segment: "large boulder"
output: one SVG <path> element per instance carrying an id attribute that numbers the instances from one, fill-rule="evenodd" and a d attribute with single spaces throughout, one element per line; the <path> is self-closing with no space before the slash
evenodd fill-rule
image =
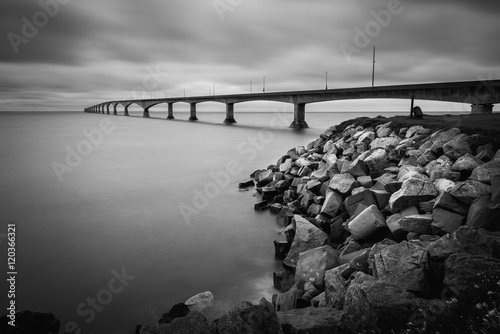
<path id="1" fill-rule="evenodd" d="M 326 271 L 324 278 L 325 290 L 325 294 L 326 302 L 328 307 L 334 307 L 341 308 L 343 307 L 345 294 L 347 287 L 347 283 L 345 278 L 341 274 L 344 269 L 348 267 L 347 263 L 332 269 Z"/>
<path id="2" fill-rule="evenodd" d="M 487 162 L 483 164 L 476 167 L 472 172 L 470 179 L 488 184 L 491 184 L 491 179 L 495 176 L 500 175 L 500 160 L 492 160 L 494 161 Z"/>
<path id="3" fill-rule="evenodd" d="M 171 323 L 174 319 L 187 316 L 190 312 L 190 308 L 183 303 L 179 303 L 175 305 L 174 305 L 168 313 L 164 313 L 162 317 L 159 321 L 159 324 L 166 324 Z"/>
<path id="4" fill-rule="evenodd" d="M 469 145 L 466 139 L 466 135 L 463 134 L 456 137 L 449 141 L 443 146 L 444 154 L 450 158 L 455 160 L 466 154 L 472 154 L 472 150 Z"/>
<path id="5" fill-rule="evenodd" d="M 399 333 L 407 327 L 407 323 L 410 316 L 418 307 L 418 301 L 413 294 L 405 291 L 399 287 L 386 281 L 377 280 L 373 277 L 361 272 L 356 272 L 353 279 L 346 292 L 343 312 L 341 320 L 342 326 L 351 333 L 371 332 L 380 333 Z"/>
<path id="6" fill-rule="evenodd" d="M 438 208 L 433 210 L 432 217 L 433 221 L 431 225 L 436 234 L 454 233 L 456 231 L 463 225 L 464 221 L 464 216 L 456 213 L 441 209 Z"/>
<path id="7" fill-rule="evenodd" d="M 433 221 L 432 215 L 428 214 L 417 214 L 415 215 L 411 215 L 404 217 L 403 216 L 399 222 L 399 225 L 402 230 L 406 232 L 412 232 L 418 234 L 428 234 L 431 229 L 431 224 Z"/>
<path id="8" fill-rule="evenodd" d="M 295 235 L 289 252 L 286 258 L 283 260 L 283 264 L 291 268 L 296 268 L 297 262 L 300 256 L 300 253 L 308 250 L 322 246 L 327 242 L 328 235 L 320 229 L 301 216 L 299 215 L 294 215 L 294 219 Z"/>
<path id="9" fill-rule="evenodd" d="M 381 174 L 383 173 L 384 169 L 390 165 L 390 162 L 386 150 L 383 148 L 376 148 L 369 151 L 367 151 L 365 156 L 364 161 L 370 170 L 378 172 Z"/>
<path id="10" fill-rule="evenodd" d="M 434 187 L 430 182 L 423 180 L 414 178 L 410 178 L 403 182 L 401 189 L 391 195 L 389 202 L 390 209 L 394 212 L 398 212 L 408 207 L 416 205 L 421 202 L 429 201 L 437 196 L 437 193 Z"/>
<path id="11" fill-rule="evenodd" d="M 335 311 L 329 308 L 322 307 L 318 308 L 312 307 L 306 307 L 308 308 L 296 309 L 277 313 L 279 321 L 286 334 L 324 334 L 328 333 L 330 334 L 341 333 L 340 324 L 341 313 L 339 311 Z"/>
<path id="12" fill-rule="evenodd" d="M 167 323 L 156 325 L 146 325 L 138 326 L 136 333 L 139 334 L 212 334 L 209 323 L 206 319 L 200 312 L 196 311 L 191 311 L 187 316 L 175 318 L 171 323 Z"/>
<path id="13" fill-rule="evenodd" d="M 388 227 L 395 239 L 395 240 L 400 241 L 405 240 L 408 232 L 403 229 L 400 223 L 403 217 L 414 215 L 418 215 L 419 211 L 414 205 L 410 207 L 406 208 L 398 213 L 394 214 L 386 218 L 386 223 Z"/>
<path id="14" fill-rule="evenodd" d="M 332 218 L 336 216 L 339 209 L 341 208 L 343 199 L 341 195 L 338 193 L 330 189 L 328 189 L 326 195 L 325 200 L 321 208 L 321 213 L 327 215 Z"/>
<path id="15" fill-rule="evenodd" d="M 372 235 L 376 233 L 380 228 L 386 227 L 386 223 L 384 217 L 379 210 L 376 205 L 372 204 L 364 210 L 358 215 L 348 223 L 348 228 L 354 240 L 363 240 L 368 238 Z"/>
<path id="16" fill-rule="evenodd" d="M 300 253 L 296 268 L 295 279 L 298 287 L 303 287 L 305 283 L 310 282 L 319 290 L 324 290 L 324 276 L 326 271 L 336 267 L 340 264 L 338 251 L 334 249 L 330 246 L 326 245 L 305 251 L 305 252 Z"/>
<path id="17" fill-rule="evenodd" d="M 427 250 L 417 243 L 404 241 L 397 244 L 388 246 L 372 254 L 374 261 L 373 276 L 378 279 L 386 281 L 396 285 L 405 290 L 422 296 L 429 294 L 429 285 L 426 279 L 426 272 L 429 266 L 428 261 Z"/>
<path id="18" fill-rule="evenodd" d="M 457 184 L 450 192 L 451 195 L 460 201 L 467 205 L 471 205 L 473 201 L 480 197 L 491 194 L 491 186 L 485 184 L 481 182 L 472 180 L 468 180 L 466 181 L 457 183 Z"/>
<path id="19" fill-rule="evenodd" d="M 284 333 L 282 329 L 275 311 L 273 305 L 264 298 L 262 298 L 257 306 L 247 302 L 242 302 L 213 323 L 212 326 L 216 330 L 218 334 L 249 333 L 247 334 L 279 334 Z"/>
<path id="20" fill-rule="evenodd" d="M 15 312 L 15 327 L 8 324 L 12 319 L 6 315 L 0 316 L 0 332 L 7 334 L 54 334 L 59 333 L 60 325 L 60 320 L 56 319 L 54 314 L 48 313 L 42 313 L 25 310 Z"/>
<path id="21" fill-rule="evenodd" d="M 444 191 L 436 198 L 433 209 L 442 209 L 456 213 L 463 216 L 467 215 L 468 209 L 467 205 L 459 201 L 453 196 L 451 195 L 449 191 Z"/>
<path id="22" fill-rule="evenodd" d="M 184 302 L 184 304 L 190 308 L 192 310 L 200 310 L 209 306 L 213 303 L 214 299 L 213 295 L 210 291 L 206 291 L 193 296 Z"/>
<path id="23" fill-rule="evenodd" d="M 343 203 L 344 207 L 351 218 L 357 210 L 358 206 L 362 205 L 366 207 L 377 203 L 370 190 L 363 189 L 358 192 L 346 198 Z"/>
<path id="24" fill-rule="evenodd" d="M 460 172 L 470 172 L 472 171 L 480 165 L 482 164 L 482 161 L 477 158 L 471 154 L 467 153 L 456 160 L 451 167 L 452 170 Z"/>
<path id="25" fill-rule="evenodd" d="M 467 218 L 466 224 L 471 227 L 478 228 L 484 228 L 490 231 L 500 231 L 500 205 L 492 202 L 489 196 L 483 196 L 474 201 L 470 207 Z"/>
<path id="26" fill-rule="evenodd" d="M 399 137 L 385 137 L 383 138 L 378 138 L 372 141 L 370 145 L 370 149 L 380 148 L 397 147 L 401 140 Z"/>

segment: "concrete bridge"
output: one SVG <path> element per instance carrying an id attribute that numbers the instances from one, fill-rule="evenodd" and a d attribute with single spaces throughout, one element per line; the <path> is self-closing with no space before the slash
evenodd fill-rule
<path id="1" fill-rule="evenodd" d="M 328 101 L 356 99 L 411 99 L 411 108 L 413 108 L 414 99 L 466 103 L 471 104 L 471 113 L 492 113 L 493 105 L 500 102 L 500 79 L 491 81 L 476 81 L 418 84 L 368 87 L 356 88 L 277 92 L 266 92 L 260 93 L 205 96 L 166 98 L 112 101 L 105 102 L 86 108 L 84 112 L 110 114 L 110 107 L 114 108 L 112 114 L 117 115 L 117 106 L 121 104 L 124 108 L 124 115 L 129 116 L 128 109 L 133 103 L 143 108 L 143 117 L 149 117 L 149 108 L 164 103 L 168 104 L 168 119 L 174 119 L 174 113 L 173 104 L 181 102 L 190 103 L 190 121 L 197 121 L 196 104 L 206 102 L 217 102 L 226 104 L 226 114 L 225 123 L 236 123 L 234 116 L 234 104 L 252 101 L 274 101 L 294 104 L 294 120 L 290 126 L 292 128 L 308 128 L 305 118 L 305 104 Z"/>

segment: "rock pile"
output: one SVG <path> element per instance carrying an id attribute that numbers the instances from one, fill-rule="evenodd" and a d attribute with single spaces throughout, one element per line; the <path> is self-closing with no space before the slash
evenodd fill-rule
<path id="1" fill-rule="evenodd" d="M 255 205 L 256 210 L 270 209 L 283 229 L 286 240 L 275 240 L 276 255 L 283 258 L 283 271 L 274 273 L 275 287 L 282 292 L 272 299 L 285 332 L 295 333 L 301 330 L 328 330 L 332 332 L 359 332 L 365 330 L 380 332 L 419 330 L 444 332 L 473 325 L 480 325 L 486 310 L 492 311 L 500 296 L 500 151 L 482 135 L 467 135 L 457 128 L 433 131 L 418 125 L 402 129 L 390 122 L 372 127 L 359 125 L 355 122 L 344 127 L 332 127 L 309 145 L 292 148 L 273 165 L 252 174 L 258 192 L 262 194 L 262 201 Z"/>

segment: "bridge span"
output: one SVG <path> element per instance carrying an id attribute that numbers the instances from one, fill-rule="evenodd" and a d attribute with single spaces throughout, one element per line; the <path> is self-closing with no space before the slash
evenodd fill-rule
<path id="1" fill-rule="evenodd" d="M 130 105 L 135 104 L 143 108 L 143 117 L 149 117 L 149 108 L 164 103 L 168 104 L 168 119 L 174 119 L 174 112 L 173 105 L 179 102 L 190 103 L 190 121 L 197 121 L 196 104 L 206 102 L 217 102 L 226 104 L 226 114 L 225 123 L 236 123 L 234 116 L 234 104 L 252 101 L 274 101 L 294 104 L 294 119 L 290 128 L 308 128 L 305 118 L 305 108 L 306 104 L 319 102 L 356 99 L 411 99 L 411 108 L 413 108 L 413 99 L 424 100 L 454 102 L 471 104 L 471 113 L 492 113 L 493 105 L 500 102 L 500 80 L 492 80 L 490 81 L 474 81 L 416 84 L 369 87 L 334 89 L 256 93 L 248 94 L 214 95 L 206 96 L 183 97 L 140 99 L 109 101 L 85 108 L 85 112 L 93 113 L 110 114 L 110 107 L 113 106 L 113 114 L 117 115 L 117 105 L 124 106 L 124 115 L 129 116 L 128 109 Z"/>

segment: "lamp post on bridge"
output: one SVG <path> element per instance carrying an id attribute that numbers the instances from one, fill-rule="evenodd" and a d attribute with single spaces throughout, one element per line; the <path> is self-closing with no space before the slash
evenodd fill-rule
<path id="1" fill-rule="evenodd" d="M 215 96 L 216 95 L 215 90 L 215 83 L 213 83 L 213 88 L 212 93 L 213 91 L 213 96 Z"/>
<path id="2" fill-rule="evenodd" d="M 252 93 L 252 81 L 250 81 L 250 93 Z"/>
<path id="3" fill-rule="evenodd" d="M 263 93 L 265 93 L 265 81 L 266 77 L 264 75 L 263 80 Z"/>
<path id="4" fill-rule="evenodd" d="M 325 79 L 325 89 L 328 90 L 328 73 L 329 72 L 325 71 L 326 78 Z"/>

